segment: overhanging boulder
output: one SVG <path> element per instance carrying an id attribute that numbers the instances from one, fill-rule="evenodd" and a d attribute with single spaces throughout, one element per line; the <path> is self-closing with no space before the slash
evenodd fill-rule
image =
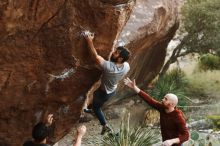
<path id="1" fill-rule="evenodd" d="M 85 99 L 85 95 L 95 82 L 99 80 L 101 73 L 95 66 L 89 55 L 86 43 L 80 33 L 84 30 L 89 30 L 95 33 L 94 45 L 96 46 L 98 53 L 107 59 L 110 53 L 117 43 L 117 41 L 123 38 L 120 34 L 130 16 L 136 1 L 126 0 L 115 0 L 106 2 L 105 0 L 82 0 L 78 1 L 62 0 L 53 1 L 45 0 L 14 1 L 8 0 L 3 0 L 0 4 L 0 90 L 0 145 L 7 145 L 14 146 L 21 145 L 28 138 L 30 138 L 33 125 L 39 121 L 48 113 L 53 113 L 55 120 L 49 140 L 54 142 L 64 136 L 79 119 L 81 108 Z M 142 0 L 137 0 L 138 3 L 147 2 L 149 9 L 145 10 L 154 13 L 147 23 L 135 30 L 136 34 L 126 44 L 133 54 L 130 61 L 131 67 L 130 76 L 137 78 L 139 82 L 152 80 L 159 71 L 164 61 L 166 53 L 166 46 L 174 34 L 178 26 L 177 15 L 177 6 L 174 1 L 163 0 L 159 1 L 160 6 L 154 9 L 153 0 L 146 1 Z M 128 30 L 125 26 L 122 34 Z M 137 6 L 133 14 L 137 11 Z M 135 18 L 131 17 L 130 21 Z"/>

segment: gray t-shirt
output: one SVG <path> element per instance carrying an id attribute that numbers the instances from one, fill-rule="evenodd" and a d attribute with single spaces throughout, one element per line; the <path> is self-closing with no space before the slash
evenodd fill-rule
<path id="1" fill-rule="evenodd" d="M 103 74 L 101 80 L 101 88 L 106 91 L 107 94 L 109 94 L 115 91 L 117 87 L 118 82 L 125 76 L 130 69 L 130 67 L 128 63 L 129 62 L 125 62 L 120 66 L 118 66 L 114 63 L 110 61 L 106 61 L 106 59 L 103 64 L 101 66 L 103 70 Z"/>

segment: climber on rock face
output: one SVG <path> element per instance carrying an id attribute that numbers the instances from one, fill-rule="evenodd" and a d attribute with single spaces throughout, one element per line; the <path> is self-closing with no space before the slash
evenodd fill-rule
<path id="1" fill-rule="evenodd" d="M 101 109 L 101 108 L 105 102 L 109 100 L 109 98 L 115 95 L 117 87 L 118 82 L 123 79 L 123 78 L 127 73 L 130 69 L 128 62 L 125 62 L 129 59 L 130 55 L 130 52 L 124 47 L 117 47 L 114 52 L 112 52 L 111 56 L 109 61 L 104 59 L 104 58 L 97 54 L 97 52 L 93 44 L 93 42 L 94 34 L 88 32 L 83 34 L 88 44 L 90 52 L 92 58 L 96 63 L 102 70 L 103 74 L 101 78 L 101 84 L 99 88 L 94 92 L 93 97 L 92 108 L 95 114 L 103 127 L 101 132 L 102 136 L 105 132 L 107 132 L 111 130 L 108 126 L 104 115 Z M 84 109 L 84 112 L 91 112 L 91 110 L 89 109 Z"/>

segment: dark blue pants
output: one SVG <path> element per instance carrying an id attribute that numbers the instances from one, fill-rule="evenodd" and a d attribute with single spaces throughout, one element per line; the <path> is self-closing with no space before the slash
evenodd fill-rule
<path id="1" fill-rule="evenodd" d="M 93 95 L 93 104 L 92 102 L 93 106 L 92 105 L 93 109 L 93 110 L 98 119 L 103 126 L 106 125 L 106 120 L 104 114 L 101 109 L 101 108 L 105 102 L 109 100 L 111 96 L 112 97 L 115 93 L 115 91 L 112 93 L 108 94 L 104 91 L 99 88 L 99 89 L 96 90 Z"/>

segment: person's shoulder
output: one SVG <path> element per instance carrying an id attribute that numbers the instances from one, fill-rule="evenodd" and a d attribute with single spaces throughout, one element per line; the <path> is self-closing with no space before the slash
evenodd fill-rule
<path id="1" fill-rule="evenodd" d="M 127 66 L 130 67 L 129 63 L 127 62 L 122 63 L 125 65 L 123 66 Z"/>
<path id="2" fill-rule="evenodd" d="M 36 144 L 38 145 L 33 145 L 36 146 L 52 146 L 48 144 Z"/>
<path id="3" fill-rule="evenodd" d="M 33 146 L 33 141 L 29 140 L 29 141 L 24 142 L 23 146 Z"/>
<path id="4" fill-rule="evenodd" d="M 181 112 L 183 111 L 177 108 L 174 110 L 176 111 L 176 115 L 177 117 L 185 119 L 185 116 L 183 112 Z"/>
<path id="5" fill-rule="evenodd" d="M 109 60 L 105 60 L 103 61 L 107 64 L 111 64 L 114 63 Z"/>
<path id="6" fill-rule="evenodd" d="M 178 108 L 176 108 L 176 112 L 179 114 L 183 114 L 182 110 Z"/>
<path id="7" fill-rule="evenodd" d="M 31 141 L 27 141 L 22 145 L 25 146 L 49 146 L 51 145 L 45 144 L 34 144 L 33 141 L 29 140 Z"/>
<path id="8" fill-rule="evenodd" d="M 104 66 L 108 65 L 108 67 L 111 63 L 112 65 L 112 62 L 108 60 L 104 60 L 103 63 Z"/>
<path id="9" fill-rule="evenodd" d="M 128 62 L 124 62 L 123 64 L 124 64 L 125 69 L 130 70 L 130 66 Z"/>
<path id="10" fill-rule="evenodd" d="M 102 60 L 104 61 L 100 64 L 100 67 L 104 69 L 104 70 L 108 70 L 108 69 L 110 66 L 110 61 L 106 60 Z"/>

